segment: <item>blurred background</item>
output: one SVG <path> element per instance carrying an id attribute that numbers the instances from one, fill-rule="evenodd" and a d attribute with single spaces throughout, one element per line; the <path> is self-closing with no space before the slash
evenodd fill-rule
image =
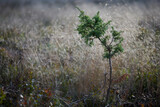
<path id="1" fill-rule="evenodd" d="M 105 4 L 103 3 L 116 4 L 120 4 L 118 3 L 122 4 L 127 3 L 132 3 L 137 2 L 147 4 L 145 3 L 154 2 L 159 2 L 159 0 L 1 0 L 0 3 L 1 6 L 8 6 L 6 5 L 15 6 L 20 6 L 34 4 L 40 3 L 47 4 L 56 4 L 54 3 L 63 4 L 69 3 L 73 4 L 82 3 L 88 3 L 86 2 L 98 4 L 100 3 Z"/>
<path id="2" fill-rule="evenodd" d="M 124 39 L 123 44 L 124 52 L 112 58 L 113 66 L 113 82 L 109 102 L 110 106 L 139 107 L 160 107 L 160 36 L 160 0 L 0 0 L 0 106 L 15 106 L 13 107 L 26 106 L 69 107 L 69 106 L 80 107 L 99 107 L 104 105 L 105 97 L 108 87 L 108 80 L 105 85 L 105 75 L 107 81 L 109 78 L 109 68 L 108 61 L 102 57 L 104 51 L 99 42 L 95 40 L 94 46 L 90 47 L 86 45 L 81 37 L 76 30 L 77 26 L 79 23 L 79 11 L 74 7 L 77 6 L 92 18 L 100 10 L 100 17 L 106 22 L 111 20 L 111 26 L 114 26 L 116 30 L 123 31 L 122 36 Z M 107 30 L 106 35 L 111 34 Z"/>

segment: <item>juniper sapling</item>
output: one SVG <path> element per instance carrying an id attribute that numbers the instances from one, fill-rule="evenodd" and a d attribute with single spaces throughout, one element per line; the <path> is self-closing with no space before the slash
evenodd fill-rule
<path id="1" fill-rule="evenodd" d="M 122 44 L 123 38 L 121 36 L 122 31 L 118 31 L 114 29 L 114 27 L 110 25 L 111 21 L 109 21 L 106 23 L 101 19 L 98 11 L 97 13 L 94 17 L 90 18 L 89 16 L 85 15 L 84 11 L 80 10 L 77 6 L 77 8 L 80 12 L 79 18 L 80 23 L 77 27 L 77 30 L 78 32 L 84 40 L 87 45 L 92 46 L 94 45 L 94 40 L 97 39 L 99 40 L 101 44 L 104 49 L 104 52 L 103 57 L 108 59 L 109 60 L 110 76 L 109 80 L 109 84 L 106 97 L 105 103 L 108 103 L 109 96 L 112 82 L 112 57 L 122 52 L 123 52 Z M 109 30 L 110 30 L 110 35 L 106 35 L 106 31 Z M 110 28 L 112 29 L 109 29 Z"/>

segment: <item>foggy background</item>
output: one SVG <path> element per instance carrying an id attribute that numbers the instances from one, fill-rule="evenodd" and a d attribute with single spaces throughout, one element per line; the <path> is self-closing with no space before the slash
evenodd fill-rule
<path id="1" fill-rule="evenodd" d="M 26 5 L 37 4 L 41 3 L 51 5 L 56 3 L 57 4 L 71 4 L 75 5 L 79 3 L 88 3 L 103 4 L 107 3 L 112 4 L 120 4 L 131 3 L 135 3 L 135 2 L 146 4 L 146 5 L 154 2 L 159 2 L 159 0 L 0 0 L 0 4 L 1 8 L 3 5 L 4 7 L 8 6 L 17 7 Z"/>

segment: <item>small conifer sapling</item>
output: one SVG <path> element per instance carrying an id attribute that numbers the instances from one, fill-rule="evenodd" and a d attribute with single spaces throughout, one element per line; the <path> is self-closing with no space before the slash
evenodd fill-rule
<path id="1" fill-rule="evenodd" d="M 86 44 L 90 46 L 94 45 L 94 39 L 98 39 L 99 40 L 101 44 L 104 49 L 104 52 L 103 57 L 108 59 L 109 63 L 109 71 L 110 71 L 108 88 L 105 102 L 108 103 L 109 96 L 112 82 L 112 57 L 122 52 L 123 52 L 122 44 L 123 38 L 122 36 L 121 38 L 121 32 L 123 31 L 119 31 L 115 30 L 113 26 L 110 26 L 111 21 L 109 21 L 106 23 L 100 18 L 99 13 L 98 11 L 97 14 L 91 18 L 89 16 L 85 15 L 84 11 L 80 10 L 77 6 L 77 8 L 80 12 L 79 18 L 80 23 L 77 27 L 77 30 L 78 32 L 84 40 Z M 110 30 L 111 34 L 110 35 L 106 35 L 106 31 L 109 30 Z M 111 29 L 108 28 L 110 27 Z"/>

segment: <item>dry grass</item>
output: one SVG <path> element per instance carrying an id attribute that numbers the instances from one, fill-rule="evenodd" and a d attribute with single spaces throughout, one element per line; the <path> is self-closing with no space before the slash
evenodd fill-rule
<path id="1" fill-rule="evenodd" d="M 20 8 L 16 8 L 12 9 L 8 7 L 1 11 L 0 20 L 0 28 L 1 30 L 0 35 L 4 35 L 1 32 L 14 29 L 20 34 L 13 33 L 17 35 L 23 34 L 23 37 L 12 38 L 11 41 L 13 41 L 19 49 L 23 50 L 23 54 L 22 56 L 24 59 L 23 65 L 27 68 L 32 69 L 33 74 L 36 80 L 39 81 L 38 85 L 43 89 L 50 88 L 54 93 L 54 95 L 58 95 L 67 98 L 71 101 L 73 101 L 73 98 L 78 99 L 83 96 L 88 94 L 91 92 L 95 92 L 100 89 L 103 85 L 104 79 L 104 73 L 108 72 L 108 65 L 107 61 L 102 59 L 103 49 L 100 45 L 100 43 L 96 42 L 94 47 L 87 47 L 75 29 L 78 23 L 78 12 L 72 5 L 56 6 L 57 5 L 50 6 L 39 4 L 32 6 L 27 6 Z M 124 31 L 122 35 L 124 38 L 124 52 L 120 55 L 113 58 L 113 70 L 114 72 L 113 77 L 115 81 L 121 76 L 126 74 L 131 76 L 126 79 L 120 83 L 113 85 L 118 88 L 126 101 L 133 93 L 129 93 L 129 89 L 135 89 L 135 87 L 131 84 L 136 81 L 135 79 L 137 76 L 136 72 L 141 72 L 141 73 L 154 71 L 159 70 L 159 66 L 160 62 L 159 57 L 159 43 L 160 21 L 159 23 L 160 15 L 159 13 L 160 9 L 157 3 L 150 4 L 148 8 L 142 4 L 134 4 L 118 5 L 107 6 L 91 4 L 79 4 L 78 7 L 85 11 L 88 15 L 92 16 L 98 11 L 100 11 L 100 15 L 105 21 L 112 20 L 112 25 L 116 26 L 116 29 Z M 138 83 L 138 84 L 144 81 L 142 77 Z M 148 85 L 153 83 L 148 80 Z M 147 90 L 153 86 L 149 85 Z M 123 94 L 125 87 L 127 91 Z M 1 41 L 4 41 L 4 38 L 1 38 Z M 1 46 L 2 49 L 7 47 Z M 138 38 L 144 37 L 142 40 Z M 136 86 L 140 88 L 140 85 Z M 160 74 L 155 74 L 158 76 Z M 9 49 L 13 51 L 15 50 Z"/>

